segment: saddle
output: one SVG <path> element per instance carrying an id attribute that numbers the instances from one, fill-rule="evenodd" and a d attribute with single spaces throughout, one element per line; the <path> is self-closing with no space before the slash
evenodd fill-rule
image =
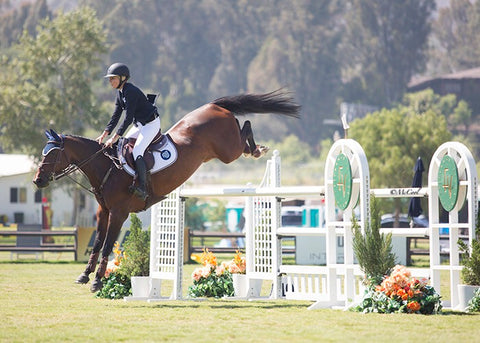
<path id="1" fill-rule="evenodd" d="M 147 170 L 148 171 L 152 169 L 155 163 L 153 152 L 156 151 L 161 151 L 163 146 L 168 142 L 167 136 L 163 134 L 159 131 L 145 151 L 143 157 L 144 158 Z M 118 143 L 118 148 L 119 155 L 123 156 L 128 166 L 135 170 L 135 164 L 133 154 L 133 148 L 136 142 L 136 138 L 122 138 Z"/>

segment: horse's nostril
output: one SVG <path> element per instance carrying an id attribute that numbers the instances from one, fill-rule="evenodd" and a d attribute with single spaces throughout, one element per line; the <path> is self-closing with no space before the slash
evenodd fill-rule
<path id="1" fill-rule="evenodd" d="M 39 177 L 35 179 L 34 178 L 33 182 L 37 187 L 42 188 L 47 186 L 49 182 L 44 179 Z"/>

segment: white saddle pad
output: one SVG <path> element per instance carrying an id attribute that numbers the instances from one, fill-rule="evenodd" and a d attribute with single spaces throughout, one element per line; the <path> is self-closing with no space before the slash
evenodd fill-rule
<path id="1" fill-rule="evenodd" d="M 169 136 L 167 134 L 167 144 L 163 145 L 160 151 L 153 151 L 153 154 L 155 162 L 154 165 L 150 171 L 151 175 L 168 167 L 173 164 L 176 160 L 178 155 L 177 150 L 175 146 L 172 142 Z M 129 174 L 134 177 L 135 171 L 129 166 L 123 156 L 122 157 L 120 153 L 118 157 L 123 169 Z"/>

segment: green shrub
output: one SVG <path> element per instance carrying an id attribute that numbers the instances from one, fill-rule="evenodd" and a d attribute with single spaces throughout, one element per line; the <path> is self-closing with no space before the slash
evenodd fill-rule
<path id="1" fill-rule="evenodd" d="M 102 289 L 96 293 L 96 298 L 117 299 L 122 299 L 127 296 L 131 295 L 131 285 L 130 278 L 123 274 L 117 271 L 113 271 L 106 277 L 102 278 L 103 285 Z"/>
<path id="2" fill-rule="evenodd" d="M 476 238 L 472 242 L 472 249 L 470 253 L 469 246 L 459 238 L 458 243 L 459 247 L 462 254 L 462 258 L 461 262 L 464 267 L 461 272 L 461 275 L 464 283 L 468 285 L 472 285 L 476 286 L 480 284 L 480 223 L 480 210 L 477 216 L 476 234 Z"/>
<path id="3" fill-rule="evenodd" d="M 200 297 L 212 297 L 219 298 L 227 296 L 234 296 L 234 290 L 232 278 L 231 274 L 228 271 L 221 275 L 216 275 L 214 270 L 212 273 L 206 277 L 201 277 L 198 281 L 194 280 L 193 284 L 188 289 L 188 295 L 193 298 Z"/>
<path id="4" fill-rule="evenodd" d="M 131 223 L 129 236 L 125 239 L 124 248 L 124 258 L 120 265 L 119 272 L 130 278 L 132 276 L 149 276 L 150 254 L 150 230 L 146 231 L 142 229 L 142 224 L 139 218 L 135 214 L 131 214 Z"/>
<path id="5" fill-rule="evenodd" d="M 477 289 L 473 297 L 468 303 L 467 312 L 480 312 L 480 289 Z"/>
<path id="6" fill-rule="evenodd" d="M 380 218 L 375 197 L 371 197 L 371 223 L 365 224 L 365 232 L 363 233 L 355 217 L 352 220 L 353 242 L 353 249 L 359 263 L 361 269 L 364 273 L 366 277 L 366 284 L 372 286 L 379 285 L 385 275 L 389 275 L 396 263 L 396 257 L 392 250 L 392 234 L 385 235 L 380 233 Z"/>

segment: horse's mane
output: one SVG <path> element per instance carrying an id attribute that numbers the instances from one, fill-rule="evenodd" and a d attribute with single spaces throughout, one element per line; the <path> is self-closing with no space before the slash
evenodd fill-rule
<path id="1" fill-rule="evenodd" d="M 64 137 L 76 141 L 80 141 L 85 143 L 89 146 L 94 147 L 98 150 L 99 149 L 103 146 L 96 141 L 90 138 L 84 137 L 79 135 L 75 135 L 65 134 Z"/>
<path id="2" fill-rule="evenodd" d="M 93 139 L 78 135 L 66 134 L 63 136 L 68 137 L 75 139 L 78 139 L 84 141 L 92 142 L 93 143 L 97 143 L 95 144 L 100 145 L 99 143 L 94 140 Z"/>

